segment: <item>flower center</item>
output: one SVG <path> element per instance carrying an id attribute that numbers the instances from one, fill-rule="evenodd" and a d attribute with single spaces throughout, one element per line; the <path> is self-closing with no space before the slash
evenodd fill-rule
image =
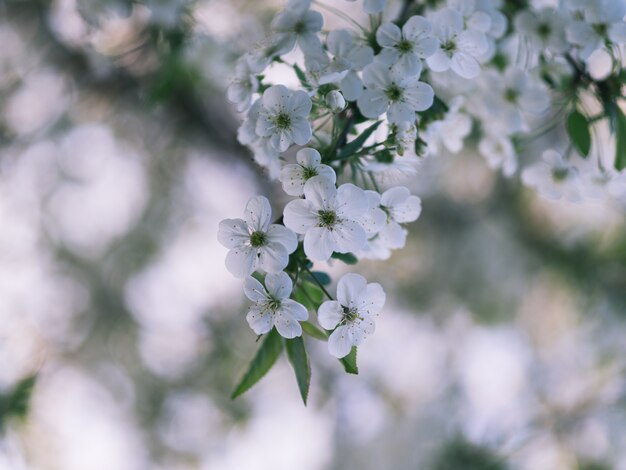
<path id="1" fill-rule="evenodd" d="M 551 33 L 551 28 L 549 24 L 547 23 L 540 23 L 537 28 L 537 33 L 541 39 L 547 39 Z"/>
<path id="2" fill-rule="evenodd" d="M 304 33 L 305 31 L 306 33 L 306 26 L 304 22 L 300 21 L 294 25 L 293 31 L 297 34 L 299 35 Z"/>
<path id="3" fill-rule="evenodd" d="M 287 113 L 281 112 L 275 116 L 274 121 L 275 126 L 280 130 L 284 130 L 289 128 L 291 125 L 291 118 Z"/>
<path id="4" fill-rule="evenodd" d="M 319 220 L 319 226 L 322 227 L 329 228 L 333 227 L 337 220 L 336 213 L 333 211 L 325 210 L 321 210 L 318 212 Z"/>
<path id="5" fill-rule="evenodd" d="M 594 24 L 593 27 L 594 31 L 600 36 L 606 36 L 608 29 L 607 24 L 601 23 L 597 24 Z"/>
<path id="6" fill-rule="evenodd" d="M 266 304 L 268 309 L 272 311 L 277 311 L 281 306 L 281 300 L 276 298 L 272 296 L 269 296 Z"/>
<path id="7" fill-rule="evenodd" d="M 451 56 L 457 49 L 457 45 L 455 41 L 451 39 L 446 42 L 444 42 L 441 46 L 442 51 L 448 55 L 449 56 Z"/>
<path id="8" fill-rule="evenodd" d="M 266 233 L 259 231 L 254 231 L 250 236 L 250 243 L 252 247 L 257 248 L 264 246 L 267 242 L 267 237 Z"/>
<path id="9" fill-rule="evenodd" d="M 552 169 L 552 176 L 555 181 L 561 181 L 565 180 L 569 172 L 570 171 L 566 168 L 556 168 Z"/>
<path id="10" fill-rule="evenodd" d="M 351 309 L 347 307 L 343 306 L 343 321 L 346 322 L 351 322 L 355 321 L 358 317 L 358 312 L 356 308 Z"/>
<path id="11" fill-rule="evenodd" d="M 413 43 L 405 39 L 403 39 L 398 43 L 396 47 L 398 51 L 402 54 L 409 53 L 413 51 Z"/>
<path id="12" fill-rule="evenodd" d="M 517 102 L 517 97 L 518 99 L 519 94 L 517 90 L 512 89 L 508 88 L 510 89 L 506 89 L 504 94 L 505 100 L 511 103 L 513 103 Z"/>
<path id="13" fill-rule="evenodd" d="M 303 179 L 306 180 L 318 175 L 317 169 L 310 167 L 303 167 Z"/>
<path id="14" fill-rule="evenodd" d="M 397 102 L 398 101 L 402 98 L 403 94 L 403 90 L 399 86 L 394 83 L 384 91 L 389 100 L 393 102 Z"/>

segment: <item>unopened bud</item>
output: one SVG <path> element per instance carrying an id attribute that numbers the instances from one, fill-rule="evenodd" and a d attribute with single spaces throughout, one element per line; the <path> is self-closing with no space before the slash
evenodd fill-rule
<path id="1" fill-rule="evenodd" d="M 328 93 L 325 98 L 325 102 L 332 112 L 337 113 L 341 111 L 345 108 L 346 104 L 345 98 L 343 96 L 340 91 L 334 90 Z"/>

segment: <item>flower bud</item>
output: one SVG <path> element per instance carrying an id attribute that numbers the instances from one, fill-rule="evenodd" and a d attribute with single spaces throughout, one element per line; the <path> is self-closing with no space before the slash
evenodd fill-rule
<path id="1" fill-rule="evenodd" d="M 325 102 L 332 112 L 337 113 L 341 111 L 345 108 L 346 104 L 345 98 L 343 96 L 340 91 L 334 90 L 328 93 L 325 98 Z"/>

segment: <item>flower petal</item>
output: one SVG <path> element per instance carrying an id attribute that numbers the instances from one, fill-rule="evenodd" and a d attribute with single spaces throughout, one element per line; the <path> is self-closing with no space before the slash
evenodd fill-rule
<path id="1" fill-rule="evenodd" d="M 317 261 L 327 261 L 336 249 L 336 244 L 332 232 L 326 228 L 320 227 L 313 227 L 306 232 L 304 239 L 304 250 L 307 257 Z"/>
<path id="2" fill-rule="evenodd" d="M 318 220 L 318 214 L 309 201 L 301 199 L 291 201 L 287 204 L 283 212 L 283 218 L 285 226 L 297 233 L 303 234 L 316 225 Z"/>
<path id="3" fill-rule="evenodd" d="M 269 226 L 267 233 L 268 242 L 281 244 L 286 250 L 288 254 L 292 253 L 296 250 L 298 242 L 297 237 L 293 231 L 284 226 L 276 224 L 273 224 Z"/>
<path id="4" fill-rule="evenodd" d="M 290 316 L 299 321 L 306 321 L 309 315 L 307 309 L 301 304 L 291 299 L 286 299 L 282 301 L 281 307 L 284 313 Z"/>
<path id="5" fill-rule="evenodd" d="M 251 276 L 250 276 L 245 279 L 244 286 L 244 292 L 246 296 L 252 301 L 257 303 L 266 299 L 267 297 L 267 292 L 263 286 L 258 280 Z"/>
<path id="6" fill-rule="evenodd" d="M 279 243 L 269 243 L 258 249 L 258 268 L 268 273 L 276 273 L 282 271 L 287 265 L 289 261 L 289 256 L 285 247 Z"/>
<path id="7" fill-rule="evenodd" d="M 346 273 L 339 281 L 337 287 L 337 300 L 344 306 L 351 308 L 355 306 L 360 297 L 361 293 L 365 290 L 367 283 L 366 279 L 361 275 L 354 273 Z"/>
<path id="8" fill-rule="evenodd" d="M 250 199 L 247 204 L 245 210 L 244 217 L 249 227 L 254 231 L 259 231 L 266 232 L 271 221 L 271 207 L 268 199 L 263 196 L 257 196 Z"/>
<path id="9" fill-rule="evenodd" d="M 254 267 L 256 262 L 256 250 L 249 246 L 242 246 L 240 247 L 236 247 L 230 250 L 225 259 L 225 264 L 228 271 L 234 276 L 238 278 L 243 278 L 250 275 L 254 271 Z"/>
<path id="10" fill-rule="evenodd" d="M 267 311 L 262 313 L 261 309 L 257 306 L 252 306 L 246 316 L 246 320 L 253 331 L 258 335 L 268 333 L 272 329 L 274 322 L 272 313 Z"/>
<path id="11" fill-rule="evenodd" d="M 298 321 L 292 316 L 281 309 L 275 314 L 274 321 L 276 328 L 281 336 L 289 339 L 303 335 L 302 334 L 302 328 Z"/>
<path id="12" fill-rule="evenodd" d="M 319 308 L 317 313 L 320 326 L 327 330 L 331 330 L 337 326 L 341 322 L 343 318 L 343 309 L 341 305 L 338 301 L 325 301 Z"/>
<path id="13" fill-rule="evenodd" d="M 345 325 L 342 325 L 335 330 L 330 336 L 328 341 L 328 345 L 329 353 L 334 356 L 338 358 L 342 358 L 346 356 L 350 353 L 352 346 L 352 339 Z"/>
<path id="14" fill-rule="evenodd" d="M 265 279 L 265 283 L 267 290 L 269 294 L 277 299 L 284 299 L 288 298 L 291 293 L 293 285 L 290 277 L 284 272 L 275 273 L 267 274 Z"/>
<path id="15" fill-rule="evenodd" d="M 224 219 L 219 223 L 218 237 L 218 241 L 227 248 L 232 248 L 244 245 L 249 240 L 250 236 L 246 222 L 241 219 Z"/>

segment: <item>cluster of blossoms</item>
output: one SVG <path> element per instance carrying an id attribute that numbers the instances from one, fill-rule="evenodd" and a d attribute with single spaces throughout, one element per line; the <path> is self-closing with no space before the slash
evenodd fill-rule
<path id="1" fill-rule="evenodd" d="M 315 327 L 308 320 L 309 310 L 316 310 L 319 324 L 329 336 L 329 352 L 340 358 L 347 355 L 374 331 L 374 322 L 386 298 L 381 286 L 351 272 L 338 281 L 336 300 L 324 287 L 330 281 L 325 273 L 311 272 L 312 261 L 383 259 L 406 244 L 407 224 L 418 219 L 422 201 L 401 185 L 378 189 L 389 176 L 414 175 L 421 158 L 459 152 L 472 146 L 491 166 L 509 177 L 516 173 L 527 143 L 559 127 L 567 129 L 566 150 L 548 149 L 539 163 L 527 165 L 521 172 L 523 182 L 548 197 L 581 200 L 585 194 L 600 193 L 626 197 L 626 117 L 618 105 L 624 81 L 620 55 L 626 38 L 625 9 L 620 0 L 566 0 L 557 8 L 534 9 L 521 3 L 496 0 L 445 0 L 426 2 L 403 1 L 400 16 L 387 19 L 387 11 L 396 11 L 384 0 L 365 0 L 363 6 L 370 19 L 367 28 L 331 5 L 315 1 L 314 6 L 342 18 L 353 28 L 324 31 L 323 17 L 308 0 L 291 0 L 272 22 L 272 33 L 264 44 L 239 59 L 228 95 L 245 117 L 239 131 L 238 140 L 252 150 L 256 162 L 267 170 L 270 178 L 279 180 L 285 193 L 293 198 L 272 224 L 270 202 L 261 196 L 250 200 L 243 218 L 222 221 L 219 239 L 230 251 L 225 262 L 236 277 L 246 278 L 246 295 L 254 304 L 247 317 L 251 328 L 260 335 L 275 329 L 285 338 L 295 338 Z M 613 165 L 608 165 L 591 147 L 593 126 L 605 122 L 617 131 L 617 150 Z M 277 66 L 292 68 L 298 89 L 266 82 Z M 599 56 L 607 58 L 611 69 L 602 77 L 595 76 L 590 67 Z M 324 302 L 309 294 L 315 286 L 329 298 Z M 591 117 L 589 108 L 601 109 Z"/>

